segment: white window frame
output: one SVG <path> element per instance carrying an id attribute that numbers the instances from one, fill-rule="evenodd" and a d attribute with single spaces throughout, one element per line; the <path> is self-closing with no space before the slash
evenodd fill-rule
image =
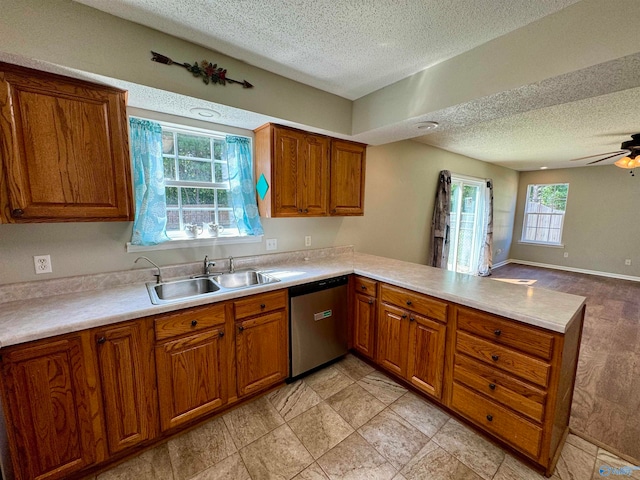
<path id="1" fill-rule="evenodd" d="M 538 184 L 529 184 L 525 195 L 523 219 L 521 237 L 519 243 L 553 247 L 564 247 L 562 242 L 565 217 L 569 194 L 569 183 L 562 182 L 560 183 Z M 537 212 L 529 210 L 529 201 L 531 189 L 536 187 L 557 186 L 564 186 L 565 184 L 567 188 L 567 195 L 565 201 L 565 210 L 561 212 Z M 557 242 L 538 240 L 533 240 L 525 238 L 526 233 L 528 228 L 534 228 L 536 232 L 540 227 L 539 225 L 531 226 L 528 223 L 529 215 L 534 215 L 536 214 L 549 215 L 552 217 L 561 217 L 561 219 L 559 230 L 559 241 Z M 551 227 L 546 227 L 547 231 L 551 231 Z M 541 217 L 538 215 L 537 220 L 539 221 Z M 550 236 L 547 233 L 547 238 Z"/>
<path id="2" fill-rule="evenodd" d="M 180 231 L 167 231 L 170 241 L 150 246 L 133 245 L 128 241 L 126 245 L 127 252 L 136 252 L 173 249 L 215 245 L 258 243 L 262 242 L 263 235 L 240 235 L 237 228 L 226 228 L 222 233 L 215 237 L 209 235 L 205 228 L 202 234 L 195 238 L 187 237 L 183 229 L 183 218 L 181 202 L 181 196 L 179 193 L 178 198 L 180 222 Z M 150 119 L 160 124 L 163 130 L 174 132 L 174 137 L 178 133 L 211 138 L 211 160 L 213 164 L 217 162 L 213 156 L 215 140 L 225 140 L 227 133 L 210 130 L 197 127 L 187 126 L 155 118 Z M 188 187 L 229 188 L 229 182 L 206 182 L 171 180 L 165 180 L 165 186 Z M 177 151 L 177 142 L 174 142 L 174 155 L 163 154 L 163 158 L 174 157 L 177 163 L 178 158 L 194 160 L 190 157 L 179 157 Z M 235 135 L 246 136 L 249 140 L 253 152 L 253 139 L 247 135 L 232 133 Z M 215 204 L 215 221 L 218 222 L 217 194 Z M 222 210 L 233 210 L 233 207 L 222 207 Z M 144 116 L 132 115 L 137 118 L 146 119 Z M 168 211 L 176 208 L 168 206 Z M 150 118 L 156 115 L 149 115 Z M 215 174 L 215 167 L 212 173 Z M 176 162 L 176 171 L 178 167 Z"/>

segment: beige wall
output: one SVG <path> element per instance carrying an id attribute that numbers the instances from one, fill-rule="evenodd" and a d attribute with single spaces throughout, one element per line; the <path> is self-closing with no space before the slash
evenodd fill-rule
<path id="1" fill-rule="evenodd" d="M 278 238 L 278 251 L 304 250 L 304 235 L 312 235 L 312 248 L 352 244 L 360 251 L 424 264 L 427 256 L 430 226 L 438 172 L 443 169 L 449 169 L 456 173 L 484 178 L 491 177 L 494 181 L 495 213 L 495 246 L 494 261 L 506 260 L 513 227 L 514 200 L 517 187 L 517 172 L 410 141 L 405 141 L 378 147 L 370 147 L 367 151 L 365 213 L 363 217 L 312 218 L 306 219 L 262 219 L 266 238 Z M 198 261 L 206 255 L 216 258 L 266 253 L 264 242 L 255 244 L 215 246 L 126 254 L 125 245 L 130 239 L 132 224 L 127 222 L 94 223 L 0 225 L 0 284 L 129 269 L 138 255 L 147 255 L 161 265 Z M 50 275 L 35 275 L 32 256 L 50 254 L 54 272 Z"/>
<path id="2" fill-rule="evenodd" d="M 638 247 L 640 236 L 640 210 L 637 205 L 640 194 L 640 176 L 632 177 L 627 171 L 611 165 L 528 172 L 521 172 L 512 244 L 510 258 L 553 265 L 640 277 L 640 258 Z M 522 233 L 524 202 L 528 184 L 543 184 L 548 183 L 569 183 L 566 217 L 563 232 L 563 248 L 536 246 L 518 243 Z M 624 266 L 624 259 L 632 259 L 632 266 Z M 566 252 L 570 255 L 566 258 L 562 255 Z"/>

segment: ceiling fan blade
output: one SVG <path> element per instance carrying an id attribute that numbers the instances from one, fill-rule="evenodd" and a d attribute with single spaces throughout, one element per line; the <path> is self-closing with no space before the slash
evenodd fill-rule
<path id="1" fill-rule="evenodd" d="M 577 161 L 595 157 L 603 156 L 604 155 L 616 154 L 625 153 L 629 151 L 627 150 L 619 150 L 615 152 L 607 152 L 599 154 L 582 157 L 570 160 L 571 161 Z"/>
<path id="2" fill-rule="evenodd" d="M 628 150 L 624 150 L 613 155 L 597 160 L 590 162 L 589 162 L 585 165 L 589 165 L 601 162 L 605 160 L 623 155 L 627 155 L 629 152 Z"/>

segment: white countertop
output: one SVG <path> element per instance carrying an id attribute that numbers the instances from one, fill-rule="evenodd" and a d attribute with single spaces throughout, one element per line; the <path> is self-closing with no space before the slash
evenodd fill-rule
<path id="1" fill-rule="evenodd" d="M 443 270 L 421 265 L 364 254 L 355 253 L 334 257 L 306 260 L 296 260 L 259 268 L 267 273 L 280 279 L 280 282 L 183 301 L 152 305 L 144 282 L 102 289 L 16 301 L 0 304 L 0 348 L 30 341 L 118 322 L 270 291 L 344 274 L 355 273 L 446 300 L 510 318 L 557 332 L 565 332 L 571 320 L 584 303 L 586 298 L 543 289 L 521 286 Z"/>

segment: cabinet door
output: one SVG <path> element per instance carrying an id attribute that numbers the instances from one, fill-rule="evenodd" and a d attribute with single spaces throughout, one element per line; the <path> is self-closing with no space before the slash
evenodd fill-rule
<path id="1" fill-rule="evenodd" d="M 299 177 L 299 190 L 302 194 L 302 204 L 299 210 L 300 214 L 312 216 L 326 216 L 328 204 L 329 176 L 329 139 L 326 137 L 305 134 L 301 161 L 302 169 L 302 173 Z"/>
<path id="2" fill-rule="evenodd" d="M 286 378 L 288 373 L 288 357 L 287 320 L 285 311 L 277 311 L 273 313 L 252 318 L 236 323 L 237 388 L 240 396 L 261 390 Z"/>
<path id="3" fill-rule="evenodd" d="M 412 384 L 424 392 L 438 399 L 442 396 L 446 331 L 446 326 L 428 318 L 414 314 L 410 314 L 407 378 Z"/>
<path id="4" fill-rule="evenodd" d="M 41 342 L 36 345 L 13 349 L 3 355 L 3 386 L 9 441 L 12 446 L 13 465 L 17 479 L 27 479 L 50 480 L 64 478 L 95 462 L 95 437 L 92 430 L 85 367 L 80 337 L 69 337 L 64 340 Z"/>
<path id="5" fill-rule="evenodd" d="M 375 316 L 376 310 L 375 299 L 369 296 L 358 293 L 356 292 L 354 306 L 354 321 L 353 336 L 354 348 L 367 357 L 373 358 L 374 354 L 374 338 Z"/>
<path id="6" fill-rule="evenodd" d="M 0 64 L 0 156 L 4 161 L 8 193 L 8 205 L 3 206 L 3 219 L 10 222 L 112 220 L 130 220 L 133 216 L 130 184 L 131 180 L 124 91 L 36 71 Z"/>
<path id="7" fill-rule="evenodd" d="M 299 182 L 302 166 L 300 159 L 304 151 L 304 138 L 302 134 L 296 131 L 275 127 L 274 132 L 274 146 L 272 198 L 274 203 L 273 216 L 298 216 L 303 204 Z"/>
<path id="8" fill-rule="evenodd" d="M 330 199 L 329 214 L 334 215 L 364 215 L 364 207 L 365 167 L 366 146 L 361 144 L 333 139 L 331 149 L 330 180 Z"/>
<path id="9" fill-rule="evenodd" d="M 96 330 L 93 337 L 97 344 L 98 360 L 104 407 L 106 428 L 109 450 L 112 454 L 150 439 L 156 435 L 155 424 L 156 420 L 155 383 L 151 365 L 152 339 L 153 330 L 145 326 L 144 322 L 140 321 L 121 326 Z M 150 331 L 151 335 L 144 335 Z"/>
<path id="10" fill-rule="evenodd" d="M 185 423 L 223 406 L 227 401 L 227 393 L 226 372 L 227 358 L 224 338 L 224 329 L 219 328 L 162 343 L 156 346 L 156 358 L 161 427 L 163 431 Z"/>
<path id="11" fill-rule="evenodd" d="M 407 345 L 409 329 L 408 314 L 404 310 L 382 303 L 378 319 L 377 352 L 377 363 L 395 374 L 404 377 L 406 376 L 407 356 Z"/>

